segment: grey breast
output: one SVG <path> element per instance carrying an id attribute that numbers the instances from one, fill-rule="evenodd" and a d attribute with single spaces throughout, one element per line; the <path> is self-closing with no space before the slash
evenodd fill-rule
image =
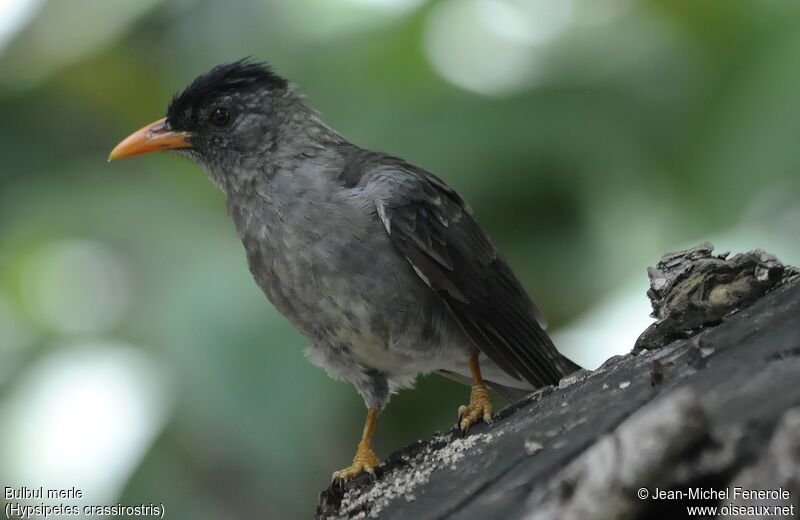
<path id="1" fill-rule="evenodd" d="M 292 170 L 282 170 L 263 182 L 254 193 L 229 197 L 229 209 L 245 246 L 250 270 L 259 285 L 276 308 L 313 342 L 349 350 L 366 365 L 380 367 L 408 361 L 419 352 L 434 352 L 444 341 L 449 319 L 441 303 L 420 280 L 404 258 L 395 250 L 369 201 L 357 186 L 342 185 L 340 176 L 347 171 L 344 164 L 328 160 L 323 167 L 313 160 Z M 386 357 L 386 350 L 398 355 Z"/>

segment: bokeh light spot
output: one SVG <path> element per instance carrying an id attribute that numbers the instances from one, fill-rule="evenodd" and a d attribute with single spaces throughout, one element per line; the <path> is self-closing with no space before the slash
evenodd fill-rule
<path id="1" fill-rule="evenodd" d="M 55 353 L 43 358 L 25 374 L 0 412 L 0 422 L 5 426 L 1 436 L 0 453 L 4 462 L 4 478 L 22 485 L 82 488 L 91 502 L 111 500 L 116 496 L 161 428 L 171 407 L 166 379 L 156 363 L 137 348 L 117 343 L 93 343 L 79 346 L 59 345 Z"/>
<path id="2" fill-rule="evenodd" d="M 43 0 L 2 0 L 0 3 L 0 51 L 26 24 L 35 14 L 38 8 L 43 2 Z"/>
<path id="3" fill-rule="evenodd" d="M 346 0 L 357 5 L 362 5 L 391 12 L 408 12 L 424 4 L 428 0 Z"/>
<path id="4" fill-rule="evenodd" d="M 130 283 L 123 259 L 108 248 L 97 242 L 78 240 L 64 240 L 46 246 L 34 255 L 25 268 L 22 279 L 23 296 L 31 312 L 37 320 L 61 333 L 86 333 L 107 331 L 118 325 L 128 309 L 130 298 Z"/>
<path id="5" fill-rule="evenodd" d="M 525 2 L 510 0 L 450 0 L 437 5 L 429 17 L 425 34 L 425 50 L 431 65 L 442 77 L 463 89 L 485 95 L 499 95 L 517 90 L 533 82 L 544 69 L 544 44 L 556 38 L 567 28 L 572 18 L 573 5 L 571 0 L 557 2 L 539 1 Z"/>

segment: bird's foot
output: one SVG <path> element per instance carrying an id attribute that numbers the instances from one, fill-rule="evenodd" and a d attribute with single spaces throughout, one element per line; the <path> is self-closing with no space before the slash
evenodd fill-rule
<path id="1" fill-rule="evenodd" d="M 333 473 L 333 481 L 346 482 L 365 472 L 373 474 L 375 469 L 379 464 L 380 460 L 372 449 L 370 443 L 362 440 L 358 445 L 356 452 L 353 459 L 353 463 L 348 467 Z"/>
<path id="2" fill-rule="evenodd" d="M 493 408 L 488 390 L 485 385 L 481 381 L 481 384 L 474 384 L 472 387 L 469 404 L 465 406 L 463 405 L 458 408 L 459 422 L 459 428 L 465 433 L 473 425 L 482 420 L 488 424 L 493 423 L 491 419 Z"/>

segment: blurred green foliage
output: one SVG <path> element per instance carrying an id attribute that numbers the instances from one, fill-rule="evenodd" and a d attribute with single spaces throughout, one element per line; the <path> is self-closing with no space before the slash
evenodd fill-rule
<path id="1" fill-rule="evenodd" d="M 570 1 L 572 20 L 546 42 L 524 41 L 513 53 L 531 73 L 499 93 L 482 93 L 480 57 L 452 56 L 472 67 L 462 85 L 431 59 L 431 19 L 454 2 L 367 0 L 113 2 L 52 0 L 38 4 L 0 50 L 0 403 L 27 403 L 22 387 L 30 370 L 53 353 L 98 338 L 123 340 L 157 367 L 166 384 L 160 398 L 171 404 L 164 424 L 154 422 L 146 451 L 131 463 L 120 501 L 163 502 L 173 519 L 310 517 L 317 492 L 327 484 L 330 472 L 348 463 L 361 429 L 364 405 L 351 387 L 333 381 L 302 358 L 306 341 L 274 310 L 252 282 L 221 196 L 195 166 L 163 154 L 108 165 L 104 159 L 114 144 L 132 130 L 161 116 L 172 94 L 214 64 L 250 55 L 268 61 L 303 89 L 328 122 L 359 145 L 399 155 L 440 175 L 460 191 L 547 314 L 552 329 L 564 328 L 632 278 L 646 286 L 644 267 L 653 264 L 662 252 L 712 237 L 730 237 L 730 243 L 771 249 L 786 261 L 798 263 L 797 229 L 800 222 L 800 102 L 800 4 L 794 0 L 612 1 L 615 11 L 598 22 L 577 23 L 594 0 Z M 376 445 L 382 455 L 454 423 L 456 406 L 469 396 L 465 388 L 434 376 L 395 397 L 379 423 Z M 0 483 L 19 477 L 12 443 L 0 461 Z M 505 7 L 538 9 L 543 2 L 464 1 L 477 9 Z M 445 29 L 464 20 L 444 18 Z M 105 252 L 93 267 L 93 250 Z M 484 45 L 476 32 L 469 45 Z"/>

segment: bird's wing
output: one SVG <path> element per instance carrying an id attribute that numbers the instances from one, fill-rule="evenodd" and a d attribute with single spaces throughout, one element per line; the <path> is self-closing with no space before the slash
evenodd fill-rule
<path id="1" fill-rule="evenodd" d="M 509 267 L 471 215 L 467 204 L 444 182 L 426 171 L 398 160 L 387 160 L 372 172 L 365 186 L 374 201 L 378 215 L 394 245 L 409 262 L 419 277 L 446 302 L 456 319 L 478 348 L 507 373 L 519 379 L 525 379 L 535 386 L 556 384 L 561 377 L 572 370 L 568 361 L 559 354 L 543 330 L 543 317 Z"/>

